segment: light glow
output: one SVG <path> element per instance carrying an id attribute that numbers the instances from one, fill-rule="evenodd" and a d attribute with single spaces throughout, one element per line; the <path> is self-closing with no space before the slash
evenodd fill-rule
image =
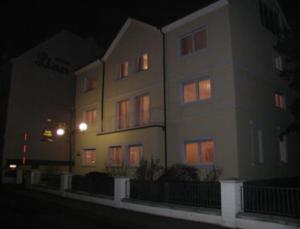
<path id="1" fill-rule="evenodd" d="M 60 136 L 64 135 L 65 132 L 64 129 L 60 128 L 58 129 L 57 129 L 56 133 L 59 137 Z"/>
<path id="2" fill-rule="evenodd" d="M 81 132 L 86 131 L 88 127 L 86 123 L 83 122 L 79 124 L 79 129 Z"/>
<path id="3" fill-rule="evenodd" d="M 10 164 L 9 167 L 11 169 L 16 169 L 17 167 L 17 165 L 15 164 Z"/>

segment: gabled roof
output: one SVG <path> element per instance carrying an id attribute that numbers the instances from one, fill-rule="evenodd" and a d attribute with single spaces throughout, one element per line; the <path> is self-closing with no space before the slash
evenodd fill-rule
<path id="1" fill-rule="evenodd" d="M 216 2 L 209 5 L 205 7 L 200 9 L 197 11 L 182 18 L 170 24 L 163 27 L 162 30 L 165 33 L 173 30 L 181 26 L 198 18 L 199 17 L 209 13 L 219 8 L 223 7 L 228 4 L 228 0 L 220 0 Z"/>
<path id="2" fill-rule="evenodd" d="M 134 19 L 130 18 L 129 17 L 121 29 L 118 34 L 113 41 L 105 53 L 102 59 L 104 61 L 108 60 L 107 59 L 115 48 L 132 23 L 136 23 L 141 25 L 147 28 L 157 31 L 159 29 L 151 25 Z"/>
<path id="3" fill-rule="evenodd" d="M 79 75 L 89 70 L 98 65 L 101 65 L 101 61 L 98 59 L 97 59 L 93 61 L 88 64 L 85 65 L 81 67 L 74 71 L 75 76 L 76 75 Z"/>

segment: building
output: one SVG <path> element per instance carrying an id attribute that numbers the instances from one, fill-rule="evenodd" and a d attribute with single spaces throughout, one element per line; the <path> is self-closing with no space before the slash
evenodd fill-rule
<path id="1" fill-rule="evenodd" d="M 59 171 L 67 171 L 70 164 L 70 153 L 67 135 L 61 138 L 56 137 L 52 132 L 54 126 L 61 125 L 67 126 L 69 130 L 73 128 L 72 123 L 74 108 L 75 81 L 73 71 L 94 59 L 101 53 L 96 44 L 90 40 L 85 40 L 78 36 L 67 31 L 61 31 L 49 39 L 18 57 L 12 60 L 1 68 L 1 79 L 5 79 L 3 85 L 3 94 L 1 104 L 4 108 L 1 107 L 1 121 L 6 124 L 1 126 L 1 140 L 3 143 L 1 146 L 2 170 L 3 182 L 9 180 L 11 175 L 14 176 L 15 168 L 21 166 L 30 169 L 39 169 Z"/>
<path id="2" fill-rule="evenodd" d="M 75 158 L 74 172 L 81 173 L 111 169 L 121 170 L 124 166 L 128 169 L 137 167 L 141 159 L 159 159 L 162 165 L 181 163 L 201 168 L 207 171 L 216 168 L 221 171 L 223 178 L 252 179 L 299 175 L 300 156 L 297 151 L 298 142 L 296 136 L 290 135 L 282 140 L 279 139 L 279 134 L 293 118 L 287 108 L 295 94 L 279 76 L 282 66 L 280 58 L 273 48 L 277 41 L 280 30 L 289 26 L 276 0 L 254 0 L 232 1 L 220 0 L 160 29 L 145 23 L 132 19 L 128 19 L 102 58 L 94 61 L 75 72 L 77 79 L 75 108 L 76 112 L 76 124 L 84 120 L 90 125 L 86 133 L 76 135 Z"/>

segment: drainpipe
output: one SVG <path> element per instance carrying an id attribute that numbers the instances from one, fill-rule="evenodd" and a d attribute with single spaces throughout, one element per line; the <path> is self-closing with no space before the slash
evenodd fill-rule
<path id="1" fill-rule="evenodd" d="M 164 167 L 166 171 L 168 167 L 168 153 L 167 134 L 167 112 L 166 95 L 166 62 L 165 45 L 166 41 L 165 40 L 165 36 L 164 32 L 160 29 L 161 35 L 162 33 L 163 57 L 163 91 L 164 97 L 163 95 L 164 117 L 164 139 L 165 163 Z"/>
<path id="2" fill-rule="evenodd" d="M 101 98 L 101 132 L 103 132 L 104 128 L 103 129 L 104 120 L 104 116 L 103 118 L 104 114 L 104 90 L 105 86 L 104 88 L 105 82 L 105 63 L 101 58 L 100 60 L 102 64 L 102 83 Z"/>

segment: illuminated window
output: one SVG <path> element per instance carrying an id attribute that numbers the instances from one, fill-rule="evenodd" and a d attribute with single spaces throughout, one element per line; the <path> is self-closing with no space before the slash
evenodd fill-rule
<path id="1" fill-rule="evenodd" d="M 283 136 L 282 139 L 279 139 L 279 144 L 280 162 L 286 163 L 288 162 L 287 153 L 287 149 L 286 136 Z"/>
<path id="2" fill-rule="evenodd" d="M 207 140 L 205 141 L 193 142 L 185 143 L 185 161 L 186 163 L 191 165 L 196 164 L 209 164 L 213 163 L 214 157 L 214 142 L 211 140 Z"/>
<path id="3" fill-rule="evenodd" d="M 122 166 L 123 162 L 123 160 L 121 146 L 114 146 L 109 148 L 109 165 L 112 166 Z"/>
<path id="4" fill-rule="evenodd" d="M 129 100 L 125 100 L 118 103 L 118 128 L 121 129 L 127 128 L 130 127 L 130 112 L 129 114 L 130 105 Z"/>
<path id="5" fill-rule="evenodd" d="M 131 166 L 139 166 L 141 160 L 143 155 L 143 146 L 141 145 L 137 145 L 133 146 L 129 146 L 128 155 L 128 164 Z"/>
<path id="6" fill-rule="evenodd" d="M 149 54 L 145 53 L 144 54 L 138 57 L 137 64 L 137 70 L 138 72 L 148 70 L 149 68 L 149 60 L 148 55 Z"/>
<path id="7" fill-rule="evenodd" d="M 82 165 L 85 166 L 94 166 L 96 162 L 96 149 L 85 149 L 82 154 Z"/>
<path id="8" fill-rule="evenodd" d="M 97 87 L 97 81 L 95 77 L 90 77 L 88 78 L 84 78 L 84 92 L 87 92 L 93 90 Z"/>
<path id="9" fill-rule="evenodd" d="M 207 45 L 207 43 L 206 30 L 204 29 L 200 30 L 198 30 L 194 32 L 188 34 L 184 36 L 180 39 L 180 52 L 181 56 L 183 56 L 194 52 L 202 49 L 206 47 Z"/>
<path id="10" fill-rule="evenodd" d="M 188 83 L 184 84 L 184 103 L 192 102 L 197 100 L 197 94 L 196 83 L 194 82 L 190 82 L 192 83 Z"/>
<path id="11" fill-rule="evenodd" d="M 199 83 L 199 98 L 200 100 L 205 99 L 209 99 L 211 96 L 211 81 L 209 80 L 200 80 Z"/>
<path id="12" fill-rule="evenodd" d="M 150 96 L 148 95 L 144 95 L 136 97 L 135 102 L 135 107 L 136 121 L 136 125 L 138 126 L 142 125 L 149 124 L 150 120 Z"/>
<path id="13" fill-rule="evenodd" d="M 126 61 L 121 64 L 121 68 L 120 77 L 121 79 L 124 78 L 128 77 L 129 69 L 129 65 L 128 61 Z"/>
<path id="14" fill-rule="evenodd" d="M 207 79 L 205 80 L 197 80 L 192 82 L 184 83 L 183 88 L 183 102 L 186 103 L 193 102 L 199 100 L 205 100 L 211 98 L 211 80 Z"/>
<path id="15" fill-rule="evenodd" d="M 284 96 L 280 93 L 275 93 L 275 105 L 276 107 L 281 109 L 285 109 L 285 100 Z"/>
<path id="16" fill-rule="evenodd" d="M 96 113 L 97 115 L 96 109 L 91 109 L 93 110 L 89 110 L 85 112 L 85 122 L 89 125 L 94 124 L 96 121 Z"/>

